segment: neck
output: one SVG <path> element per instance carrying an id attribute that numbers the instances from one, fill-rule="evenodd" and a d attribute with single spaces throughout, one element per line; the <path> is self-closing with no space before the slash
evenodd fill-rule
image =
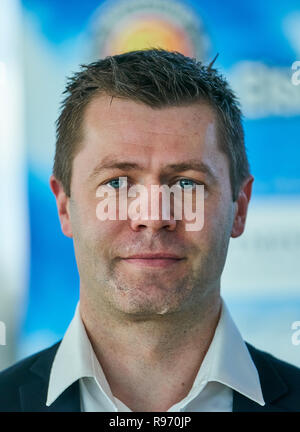
<path id="1" fill-rule="evenodd" d="M 134 317 L 124 314 L 114 314 L 107 310 L 99 309 L 94 307 L 95 302 L 90 302 L 82 294 L 80 302 L 80 313 L 92 346 L 114 395 L 134 411 L 166 411 L 169 407 L 178 402 L 188 394 L 211 342 L 219 319 L 221 308 L 221 300 L 218 293 L 192 310 L 153 317 Z"/>

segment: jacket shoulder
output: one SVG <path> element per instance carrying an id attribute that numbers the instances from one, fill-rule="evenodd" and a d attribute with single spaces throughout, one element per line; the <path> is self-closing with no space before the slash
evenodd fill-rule
<path id="1" fill-rule="evenodd" d="M 0 395 L 0 411 L 14 411 L 19 409 L 20 400 L 19 391 L 20 386 L 29 385 L 36 377 L 36 375 L 32 374 L 31 368 L 38 362 L 42 365 L 46 374 L 48 370 L 50 375 L 50 369 L 56 352 L 60 342 L 57 343 L 26 358 L 5 369 L 0 372 L 0 386 L 1 390 Z"/>
<path id="2" fill-rule="evenodd" d="M 291 378 L 293 379 L 300 380 L 300 367 L 291 364 L 286 361 L 282 360 L 267 352 L 259 349 L 253 346 L 248 343 L 246 343 L 249 349 L 250 353 L 257 357 L 261 357 L 270 364 L 288 380 Z"/>
<path id="3" fill-rule="evenodd" d="M 300 368 L 276 357 L 268 352 L 258 349 L 247 343 L 247 346 L 257 368 L 264 388 L 273 387 L 275 377 L 279 383 L 280 382 L 282 389 L 285 388 L 284 395 L 278 402 L 282 407 L 288 410 L 293 410 L 300 411 Z"/>

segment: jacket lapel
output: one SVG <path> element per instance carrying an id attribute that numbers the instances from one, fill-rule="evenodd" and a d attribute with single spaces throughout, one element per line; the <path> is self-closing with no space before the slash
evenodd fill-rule
<path id="1" fill-rule="evenodd" d="M 276 404 L 275 407 L 274 402 L 288 392 L 288 388 L 274 367 L 264 354 L 246 342 L 246 344 L 248 349 L 258 371 L 263 395 L 266 404 L 262 406 L 239 393 L 235 391 L 233 393 L 233 412 L 272 412 L 287 411 Z"/>
<path id="2" fill-rule="evenodd" d="M 80 412 L 80 406 L 79 387 L 78 380 L 67 389 L 48 407 L 46 403 L 48 387 L 48 382 L 38 379 L 34 382 L 20 387 L 20 393 L 21 411 L 28 412 Z"/>
<path id="3" fill-rule="evenodd" d="M 42 353 L 32 365 L 30 369 L 32 376 L 29 383 L 19 387 L 20 401 L 22 411 L 37 412 L 45 411 L 60 412 L 80 412 L 80 406 L 79 383 L 78 381 L 75 382 L 67 389 L 48 407 L 46 404 L 49 380 L 51 368 L 59 343 L 58 343 Z"/>

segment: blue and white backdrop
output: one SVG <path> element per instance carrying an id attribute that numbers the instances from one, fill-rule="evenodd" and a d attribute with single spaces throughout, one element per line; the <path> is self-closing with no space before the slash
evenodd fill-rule
<path id="1" fill-rule="evenodd" d="M 275 1 L 205 0 L 112 0 L 104 2 L 99 0 L 73 1 L 47 0 L 0 0 L 0 184 L 1 197 L 0 252 L 0 369 L 59 340 L 72 317 L 79 293 L 79 282 L 72 242 L 61 233 L 54 198 L 49 187 L 55 144 L 55 123 L 67 75 L 78 70 L 78 65 L 113 53 L 153 46 L 177 50 L 208 63 L 219 52 L 216 66 L 220 68 L 240 97 L 245 117 L 246 142 L 251 166 L 255 179 L 253 200 L 250 207 L 246 231 L 242 237 L 232 240 L 222 282 L 222 292 L 245 339 L 283 359 L 300 366 L 300 295 L 300 27 L 300 5 L 298 0 Z"/>

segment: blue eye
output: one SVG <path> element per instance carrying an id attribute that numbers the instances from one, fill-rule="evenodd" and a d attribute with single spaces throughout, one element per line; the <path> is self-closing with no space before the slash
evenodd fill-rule
<path id="1" fill-rule="evenodd" d="M 178 180 L 180 184 L 180 186 L 184 189 L 191 189 L 195 187 L 197 183 L 195 181 L 188 179 L 182 179 Z"/>
<path id="2" fill-rule="evenodd" d="M 123 178 L 122 180 L 119 176 L 119 178 L 116 178 L 111 180 L 106 183 L 111 186 L 115 189 L 119 189 L 124 186 L 125 186 L 126 183 Z"/>

